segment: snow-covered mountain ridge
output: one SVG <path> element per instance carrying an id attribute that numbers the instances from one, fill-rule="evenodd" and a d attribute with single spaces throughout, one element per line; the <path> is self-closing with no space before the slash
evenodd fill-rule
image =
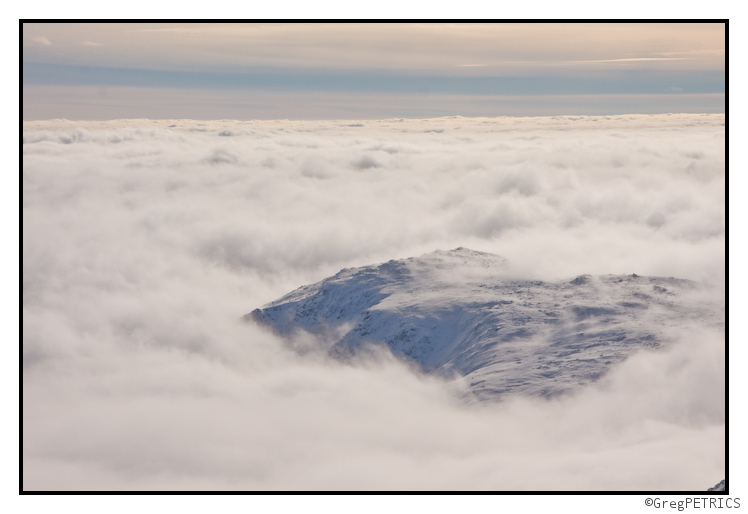
<path id="1" fill-rule="evenodd" d="M 550 282 L 509 279 L 506 260 L 496 255 L 459 248 L 449 251 L 437 251 L 418 257 L 344 270 L 316 284 L 304 286 L 245 316 L 290 339 L 301 330 L 318 336 L 319 344 L 328 344 L 330 353 L 340 358 L 351 355 L 372 344 L 384 344 L 394 353 L 414 361 L 424 372 L 465 376 L 478 399 L 494 399 L 509 393 L 552 396 L 593 382 L 637 350 L 662 346 L 677 340 L 678 331 L 702 327 L 724 329 L 724 297 L 695 282 L 680 279 L 631 275 L 580 276 L 570 280 Z"/>

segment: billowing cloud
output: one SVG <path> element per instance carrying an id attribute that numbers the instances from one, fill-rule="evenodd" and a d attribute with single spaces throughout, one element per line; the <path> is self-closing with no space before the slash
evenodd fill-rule
<path id="1" fill-rule="evenodd" d="M 345 366 L 316 354 L 296 355 L 270 334 L 239 321 L 241 315 L 301 285 L 315 282 L 344 268 L 463 246 L 505 256 L 516 276 L 549 280 L 584 274 L 629 273 L 686 278 L 725 287 L 725 135 L 723 115 L 640 116 L 296 122 L 124 121 L 76 124 L 62 120 L 23 124 L 23 486 L 27 489 L 681 489 L 704 490 L 724 478 L 724 332 L 687 333 L 668 351 L 639 353 L 581 395 L 548 401 L 523 398 L 492 405 L 469 406 L 459 401 L 462 384 L 420 375 L 385 353 Z"/>

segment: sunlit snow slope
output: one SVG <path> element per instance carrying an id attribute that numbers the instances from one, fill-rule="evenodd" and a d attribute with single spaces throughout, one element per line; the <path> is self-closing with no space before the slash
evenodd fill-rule
<path id="1" fill-rule="evenodd" d="M 505 259 L 496 255 L 460 248 L 449 251 L 438 251 L 418 257 L 344 270 L 316 284 L 304 286 L 244 317 L 269 327 L 290 340 L 311 333 L 316 345 L 329 345 L 330 354 L 342 358 L 373 344 L 386 344 L 394 354 L 410 358 L 426 372 L 465 376 L 478 399 L 493 399 L 512 393 L 552 396 L 595 381 L 616 364 L 641 348 L 654 348 L 674 342 L 681 330 L 724 327 L 724 295 L 689 280 L 631 275 L 582 276 L 559 282 L 526 281 L 507 278 Z"/>

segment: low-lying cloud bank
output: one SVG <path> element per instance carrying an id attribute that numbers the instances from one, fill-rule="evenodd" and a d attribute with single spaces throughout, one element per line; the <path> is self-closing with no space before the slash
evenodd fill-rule
<path id="1" fill-rule="evenodd" d="M 46 366 L 26 378 L 24 416 L 24 483 L 27 488 L 144 489 L 245 489 L 542 490 L 697 489 L 724 472 L 724 344 L 718 334 L 704 334 L 665 353 L 640 355 L 623 365 L 597 388 L 577 397 L 549 402 L 525 399 L 480 408 L 463 406 L 440 381 L 416 375 L 405 366 L 385 357 L 353 366 L 301 359 L 275 351 L 275 343 L 256 332 L 237 329 L 234 336 L 247 347 L 234 350 L 242 356 L 229 363 L 195 353 L 160 348 L 111 350 L 85 364 Z"/>
<path id="2" fill-rule="evenodd" d="M 582 274 L 627 273 L 680 277 L 725 286 L 725 164 L 723 115 L 400 120 L 317 122 L 208 122 L 136 120 L 81 124 L 59 120 L 24 124 L 23 167 L 24 489 L 706 489 L 724 477 L 724 332 L 683 335 L 682 343 L 665 352 L 639 354 L 583 395 L 546 402 L 524 399 L 483 407 L 461 405 L 451 385 L 420 375 L 386 355 L 351 366 L 287 352 L 275 337 L 238 322 L 241 315 L 303 284 L 316 282 L 340 269 L 462 246 L 506 256 L 516 276 L 549 280 Z"/>

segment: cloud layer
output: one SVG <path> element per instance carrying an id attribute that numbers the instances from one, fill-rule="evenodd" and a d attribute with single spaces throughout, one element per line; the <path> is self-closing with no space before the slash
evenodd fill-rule
<path id="1" fill-rule="evenodd" d="M 154 122 L 146 120 L 77 124 L 61 121 L 25 123 L 23 137 L 24 488 L 51 489 L 706 489 L 724 477 L 724 333 L 689 334 L 669 352 L 638 355 L 583 396 L 541 403 L 527 399 L 479 409 L 460 404 L 452 385 L 419 375 L 386 355 L 350 367 L 287 352 L 277 339 L 238 322 L 241 315 L 303 284 L 318 281 L 339 269 L 462 246 L 506 256 L 517 276 L 550 280 L 583 274 L 631 273 L 680 277 L 725 286 L 724 115 L 675 115 L 657 116 L 402 120 L 317 122 Z"/>

